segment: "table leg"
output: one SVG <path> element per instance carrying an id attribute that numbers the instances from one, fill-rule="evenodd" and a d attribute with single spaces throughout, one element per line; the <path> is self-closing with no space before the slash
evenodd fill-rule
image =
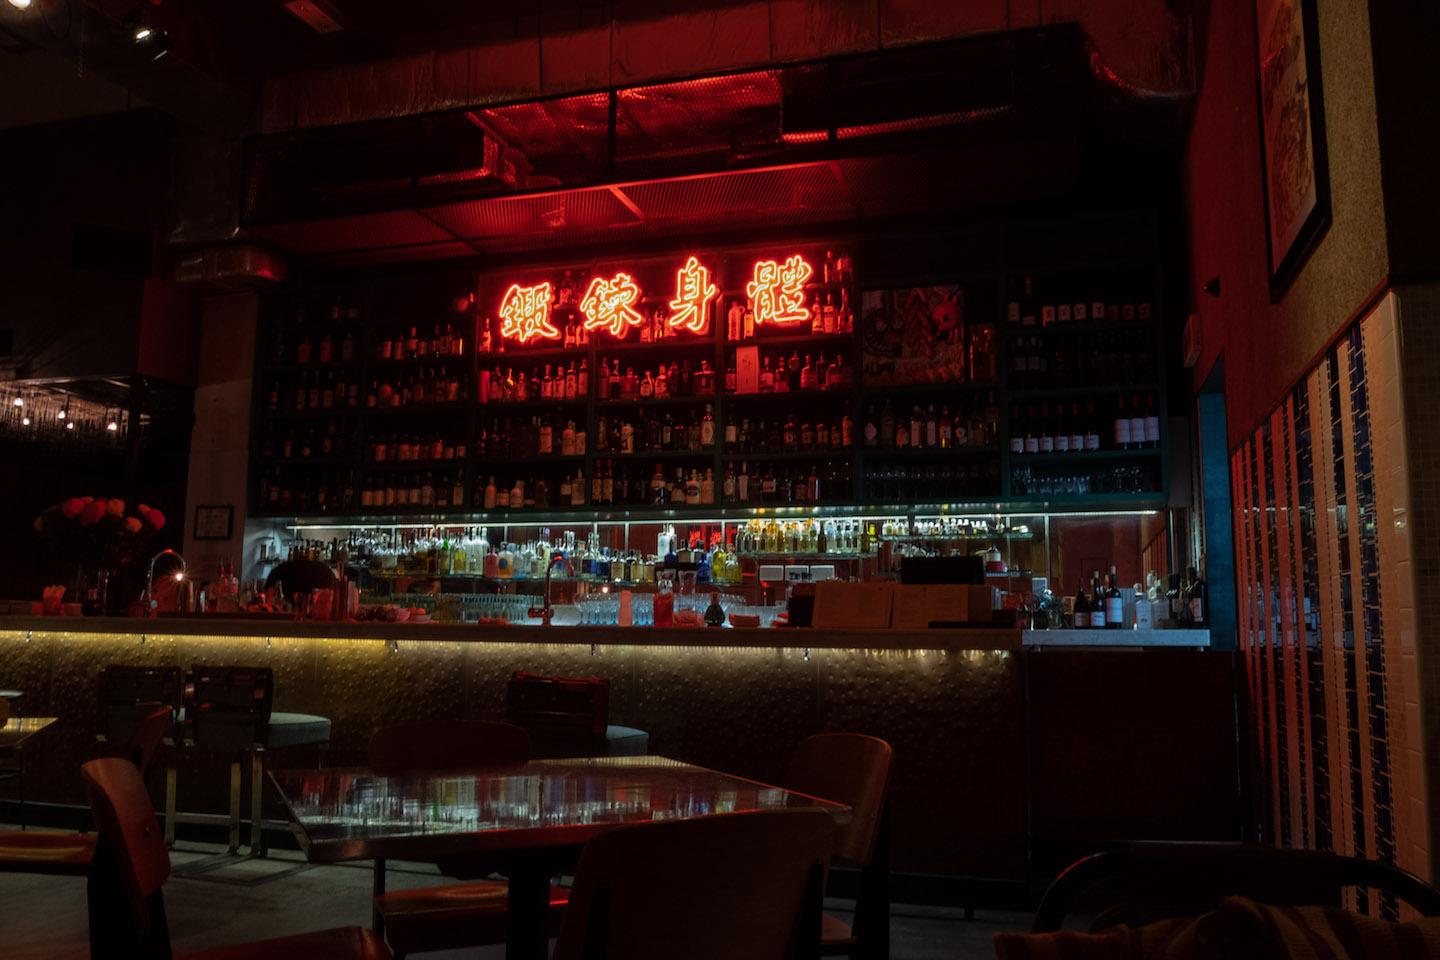
<path id="1" fill-rule="evenodd" d="M 549 895 L 551 876 L 549 866 L 542 858 L 517 858 L 508 866 L 509 888 L 506 940 L 506 960 L 545 960 L 548 953 L 548 925 Z"/>

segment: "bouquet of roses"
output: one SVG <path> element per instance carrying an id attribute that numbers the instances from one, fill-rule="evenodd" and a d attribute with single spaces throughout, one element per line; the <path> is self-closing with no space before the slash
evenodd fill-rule
<path id="1" fill-rule="evenodd" d="M 43 545 L 61 562 L 79 564 L 93 569 L 125 566 L 139 558 L 149 538 L 165 526 L 165 516 L 158 510 L 141 503 L 128 515 L 124 500 L 117 498 L 99 498 L 87 496 L 67 499 L 45 510 L 35 519 L 34 527 Z"/>

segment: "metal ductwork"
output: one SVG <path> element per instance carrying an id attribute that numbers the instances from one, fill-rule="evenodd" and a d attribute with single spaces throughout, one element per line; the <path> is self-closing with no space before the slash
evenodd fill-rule
<path id="1" fill-rule="evenodd" d="M 239 244 L 196 249 L 175 255 L 172 262 L 171 279 L 180 285 L 224 289 L 237 289 L 263 286 L 284 281 L 288 274 L 288 262 L 284 257 L 270 249 L 251 244 Z"/>

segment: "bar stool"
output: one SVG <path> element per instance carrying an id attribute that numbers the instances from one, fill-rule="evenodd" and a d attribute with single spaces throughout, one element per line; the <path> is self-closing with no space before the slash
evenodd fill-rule
<path id="1" fill-rule="evenodd" d="M 840 955 L 863 960 L 888 960 L 890 940 L 889 861 L 887 792 L 893 749 L 883 739 L 857 734 L 822 734 L 809 737 L 797 746 L 783 783 L 787 788 L 815 797 L 841 802 L 851 807 L 851 821 L 836 830 L 832 851 L 833 861 L 859 868 L 859 884 L 853 925 L 827 912 L 822 915 L 822 956 Z"/>
<path id="2" fill-rule="evenodd" d="M 587 756 L 641 756 L 649 753 L 648 733 L 637 728 L 610 724 L 608 720 L 609 679 L 600 677 L 559 677 L 516 671 L 507 685 L 507 719 L 528 731 L 535 748 L 535 756 L 543 758 Z"/>
<path id="3" fill-rule="evenodd" d="M 262 810 L 264 763 L 269 751 L 301 746 L 328 747 L 331 730 L 331 719 L 316 715 L 273 711 L 274 671 L 264 667 L 210 667 L 194 665 L 186 689 L 186 705 L 183 719 L 191 741 L 198 747 L 217 750 L 230 758 L 229 831 L 228 852 L 238 853 L 242 784 L 241 764 L 248 761 L 251 769 L 250 811 L 251 815 L 250 856 L 264 854 Z M 178 815 L 181 821 L 211 822 L 213 818 L 192 815 Z"/>
<path id="4" fill-rule="evenodd" d="M 112 664 L 102 669 L 98 676 L 99 729 L 96 736 L 102 755 L 124 755 L 113 753 L 115 745 L 131 745 L 138 724 L 158 706 L 168 707 L 171 715 L 161 740 L 170 750 L 165 776 L 164 823 L 167 847 L 174 844 L 178 768 L 181 739 L 178 724 L 183 711 L 183 685 L 181 667 L 160 667 Z M 148 769 L 148 759 L 140 768 L 144 771 Z"/>

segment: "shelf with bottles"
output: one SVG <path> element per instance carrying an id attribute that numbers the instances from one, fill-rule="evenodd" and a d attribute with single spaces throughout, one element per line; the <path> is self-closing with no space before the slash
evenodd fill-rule
<path id="1" fill-rule="evenodd" d="M 568 363 L 533 363 L 526 369 L 506 364 L 483 365 L 478 374 L 476 395 L 479 403 L 493 405 L 534 402 L 551 403 L 585 403 L 590 397 L 590 367 L 587 358 L 574 359 L 573 354 Z"/>
<path id="2" fill-rule="evenodd" d="M 875 464 L 868 467 L 861 481 L 863 498 L 870 502 L 933 502 L 941 498 L 973 499 L 999 497 L 1002 487 L 999 457 L 971 460 L 965 463 L 946 462 L 934 463 Z"/>
<path id="3" fill-rule="evenodd" d="M 673 357 L 667 365 L 662 357 L 658 364 L 637 366 L 627 363 L 621 370 L 621 364 L 608 358 L 598 360 L 594 379 L 596 403 L 644 403 L 653 400 L 686 399 L 713 400 L 722 384 L 708 357 L 703 357 L 697 362 L 687 356 L 677 363 Z"/>
<path id="4" fill-rule="evenodd" d="M 853 459 L 855 452 L 853 447 L 847 448 L 833 448 L 775 452 L 726 452 L 722 454 L 722 461 L 728 463 L 737 463 L 746 461 L 789 462 L 806 462 L 824 460 L 848 460 Z"/>
<path id="5" fill-rule="evenodd" d="M 449 404 L 466 404 L 471 396 L 470 377 L 464 372 L 442 367 L 422 366 L 402 378 L 388 371 L 386 375 L 372 375 L 365 393 L 365 406 L 368 412 L 419 406 L 437 406 Z"/>
<path id="6" fill-rule="evenodd" d="M 1096 450 L 1075 450 L 1028 453 L 1012 453 L 1010 459 L 1011 465 L 1045 463 L 1059 463 L 1138 458 L 1145 457 L 1158 457 L 1163 453 L 1159 447 L 1138 447 L 1120 448 L 1116 447 Z"/>
<path id="7" fill-rule="evenodd" d="M 395 406 L 386 406 L 368 407 L 364 409 L 365 415 L 399 419 L 407 415 L 418 416 L 454 416 L 467 415 L 472 408 L 467 401 L 462 400 L 452 402 L 412 403 Z"/>
<path id="8" fill-rule="evenodd" d="M 868 462 L 895 460 L 906 461 L 924 461 L 933 460 L 938 462 L 950 459 L 998 459 L 1000 452 L 998 446 L 990 445 L 980 446 L 968 445 L 962 446 L 938 447 L 872 448 L 864 448 L 863 454 Z"/>
<path id="9" fill-rule="evenodd" d="M 969 380 L 961 379 L 919 383 L 899 383 L 877 382 L 862 378 L 862 388 L 867 397 L 881 398 L 936 397 L 975 394 L 997 391 L 1001 385 L 993 380 Z"/>
<path id="10" fill-rule="evenodd" d="M 713 453 L 720 437 L 712 406 L 708 403 L 702 408 L 691 406 L 687 416 L 676 417 L 672 408 L 652 416 L 644 405 L 638 405 L 623 413 L 609 412 L 600 414 L 595 420 L 594 451 L 600 455 L 640 454 L 648 451 L 705 454 Z"/>
<path id="11" fill-rule="evenodd" d="M 617 339 L 607 336 L 594 344 L 594 351 L 598 357 L 605 358 L 615 356 L 631 357 L 642 354 L 663 354 L 667 356 L 674 354 L 698 356 L 714 354 L 715 348 L 715 332 L 711 330 L 701 334 L 695 334 L 684 331 L 672 331 L 656 339 L 640 339 L 639 335 L 633 333 L 625 339 Z"/>
<path id="12" fill-rule="evenodd" d="M 262 462 L 297 465 L 321 461 L 352 462 L 354 453 L 352 431 L 341 429 L 338 418 L 327 418 L 323 425 L 277 428 L 274 423 L 265 423 L 260 432 L 260 440 L 257 452 Z"/>
<path id="13" fill-rule="evenodd" d="M 579 418 L 550 409 L 538 412 L 528 417 L 490 411 L 479 420 L 475 434 L 475 450 L 478 457 L 491 460 L 536 461 L 585 457 L 590 445 L 583 416 Z"/>
<path id="14" fill-rule="evenodd" d="M 868 398 L 860 432 L 862 444 L 867 456 L 905 450 L 938 451 L 978 448 L 984 450 L 998 447 L 1000 442 L 1000 411 L 994 392 L 990 390 L 983 399 L 977 396 L 963 406 L 957 399 L 953 412 L 949 402 L 942 402 L 937 410 L 933 402 L 923 405 L 913 401 L 908 412 L 904 409 L 906 404 L 888 397 L 877 403 L 874 398 Z"/>
<path id="15" fill-rule="evenodd" d="M 1012 397 L 1037 400 L 1049 398 L 1054 399 L 1080 398 L 1130 393 L 1155 393 L 1161 388 L 1152 380 L 1127 383 L 1100 383 L 1079 387 L 1056 387 L 1012 388 L 1008 391 Z"/>
<path id="16" fill-rule="evenodd" d="M 371 332 L 370 363 L 383 365 L 420 362 L 447 363 L 467 360 L 471 345 L 467 332 L 469 320 L 464 320 L 457 332 L 454 322 L 436 323 L 426 332 L 420 324 L 396 325 L 387 330 Z"/>
<path id="17" fill-rule="evenodd" d="M 814 412 L 801 409 L 798 416 L 792 411 L 770 420 L 746 417 L 728 419 L 722 434 L 724 450 L 728 456 L 750 457 L 763 456 L 769 458 L 792 456 L 801 459 L 848 453 L 855 447 L 854 423 L 848 412 L 836 414 L 828 410 L 821 415 L 811 416 Z"/>
<path id="18" fill-rule="evenodd" d="M 264 385 L 262 413 L 266 415 L 317 413 L 329 413 L 358 408 L 362 402 L 361 380 L 356 373 L 336 369 L 312 370 L 302 371 L 272 371 L 261 377 Z"/>
<path id="19" fill-rule="evenodd" d="M 1131 453 L 1146 449 L 1159 449 L 1164 445 L 1155 393 L 1133 395 L 1129 400 L 1122 395 L 1112 402 L 1098 403 L 1094 400 L 1066 403 L 1032 403 L 1012 405 L 1008 448 L 1011 455 L 1122 452 Z"/>
<path id="20" fill-rule="evenodd" d="M 523 510 L 540 513 L 546 510 L 586 507 L 592 504 L 592 492 L 582 463 L 572 460 L 508 464 L 494 471 L 479 463 L 470 505 L 476 510 L 501 511 L 512 516 Z"/>
<path id="21" fill-rule="evenodd" d="M 366 510 L 381 509 L 401 514 L 421 514 L 425 512 L 463 508 L 465 504 L 465 472 L 462 465 L 431 468 L 413 466 L 409 471 L 371 471 L 361 477 L 359 494 L 360 508 Z"/>
<path id="22" fill-rule="evenodd" d="M 792 332 L 794 328 L 780 327 L 771 327 L 778 332 L 772 333 L 762 332 L 748 338 L 725 340 L 725 346 L 732 350 L 737 347 L 750 346 L 771 347 L 806 346 L 847 351 L 853 345 L 854 337 L 853 332 L 824 333 L 802 332 Z"/>
<path id="23" fill-rule="evenodd" d="M 1131 461 L 1108 466 L 1093 466 L 1077 469 L 1067 469 L 1063 463 L 1055 462 L 1031 465 L 1012 466 L 1010 480 L 1011 497 L 1060 497 L 1083 498 L 1099 495 L 1133 496 L 1158 495 L 1162 492 L 1158 462 L 1152 458 L 1144 462 Z"/>
<path id="24" fill-rule="evenodd" d="M 291 410 L 263 411 L 259 415 L 264 421 L 285 422 L 305 422 L 330 419 L 345 420 L 360 412 L 360 407 L 326 409 L 322 407 L 314 410 L 296 411 Z"/>
<path id="25" fill-rule="evenodd" d="M 360 507 L 360 499 L 357 495 L 353 470 L 343 467 L 306 470 L 299 476 L 288 469 L 273 467 L 261 470 L 257 490 L 257 512 L 272 514 L 350 514 Z"/>
<path id="26" fill-rule="evenodd" d="M 298 455 L 290 458 L 275 456 L 262 456 L 258 462 L 262 469 L 272 467 L 297 468 L 312 467 L 316 468 L 327 467 L 334 467 L 340 465 L 353 465 L 355 457 L 346 455 L 338 456 L 308 456 Z"/>
<path id="27" fill-rule="evenodd" d="M 848 465 L 839 458 L 829 461 L 812 460 L 804 462 L 760 455 L 726 463 L 721 479 L 721 498 L 724 503 L 740 506 L 810 506 L 853 502 L 854 487 L 852 474 Z"/>
<path id="28" fill-rule="evenodd" d="M 1154 319 L 1154 263 L 1146 262 L 1130 268 L 1115 266 L 1066 271 L 1061 270 L 1029 275 L 1011 276 L 1006 285 L 1005 332 L 1070 328 L 1104 329 L 1111 325 L 1151 323 Z"/>

